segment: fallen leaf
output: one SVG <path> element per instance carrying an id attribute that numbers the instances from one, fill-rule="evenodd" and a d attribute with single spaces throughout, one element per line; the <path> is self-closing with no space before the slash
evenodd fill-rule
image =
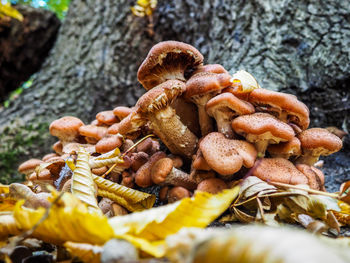
<path id="1" fill-rule="evenodd" d="M 89 263 L 99 263 L 100 261 L 101 254 L 103 250 L 103 247 L 84 243 L 77 243 L 68 241 L 64 243 L 64 247 L 66 247 L 69 252 L 75 257 L 77 257 L 84 262 Z"/>
<path id="2" fill-rule="evenodd" d="M 0 240 L 2 240 L 10 235 L 17 235 L 21 233 L 22 231 L 20 227 L 18 226 L 12 213 L 13 212 L 0 212 Z"/>

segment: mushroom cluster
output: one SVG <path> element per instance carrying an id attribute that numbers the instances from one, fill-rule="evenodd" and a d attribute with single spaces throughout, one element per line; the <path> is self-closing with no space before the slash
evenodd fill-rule
<path id="1" fill-rule="evenodd" d="M 318 128 L 309 128 L 309 111 L 306 105 L 292 95 L 261 88 L 253 76 L 245 71 L 239 71 L 232 76 L 219 64 L 203 65 L 203 55 L 195 48 L 187 44 L 174 41 L 164 41 L 153 47 L 137 72 L 138 80 L 147 91 L 132 108 L 120 106 L 112 110 L 100 112 L 90 124 L 84 124 L 79 118 L 68 116 L 52 121 L 49 132 L 60 140 L 53 145 L 54 153 L 47 154 L 41 160 L 31 159 L 20 166 L 19 171 L 25 174 L 30 181 L 43 187 L 43 182 L 55 185 L 60 191 L 69 189 L 71 171 L 67 168 L 65 160 L 69 157 L 75 159 L 79 147 L 83 147 L 91 154 L 90 163 L 92 173 L 129 187 L 145 188 L 154 185 L 160 185 L 159 199 L 164 202 L 173 202 L 182 198 L 192 196 L 195 191 L 205 191 L 215 193 L 231 187 L 251 169 L 251 174 L 265 181 L 293 184 L 307 184 L 311 189 L 324 190 L 324 174 L 314 166 L 320 155 L 328 155 L 341 150 L 342 140 L 326 129 Z M 123 209 L 103 198 L 100 202 L 103 211 L 115 211 L 112 213 L 126 213 Z M 112 156 L 123 157 L 123 161 L 115 165 L 116 160 Z M 143 137 L 150 134 L 156 135 L 136 144 Z M 121 149 L 121 156 L 116 150 Z M 98 160 L 110 160 L 102 162 Z"/>

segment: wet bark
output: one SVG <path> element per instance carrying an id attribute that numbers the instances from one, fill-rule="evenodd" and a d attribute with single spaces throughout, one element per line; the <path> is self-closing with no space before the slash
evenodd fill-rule
<path id="1" fill-rule="evenodd" d="M 309 104 L 314 124 L 323 126 L 348 124 L 349 120 L 344 118 L 349 112 L 350 46 L 348 42 L 350 38 L 350 6 L 342 5 L 337 1 L 326 0 L 320 1 L 292 1 L 282 0 L 276 1 L 210 0 L 160 1 L 154 17 L 155 33 L 153 38 L 146 33 L 147 23 L 146 19 L 133 17 L 129 8 L 135 1 L 89 0 L 73 0 L 66 18 L 60 30 L 58 38 L 49 58 L 34 79 L 32 87 L 24 92 L 9 108 L 0 112 L 0 126 L 3 130 L 16 120 L 25 127 L 32 123 L 47 124 L 58 117 L 66 115 L 78 116 L 85 122 L 92 121 L 98 111 L 111 109 L 117 105 L 133 105 L 137 99 L 144 91 L 137 81 L 136 75 L 137 69 L 153 44 L 163 40 L 174 39 L 192 44 L 204 54 L 206 63 L 219 63 L 232 73 L 239 69 L 245 69 L 254 74 L 263 88 L 286 90 L 298 95 Z M 39 149 L 32 144 L 28 152 L 31 157 L 48 150 L 44 147 Z"/>
<path id="2" fill-rule="evenodd" d="M 38 71 L 47 56 L 55 41 L 60 24 L 59 20 L 54 13 L 43 9 L 38 9 L 23 5 L 17 5 L 15 8 L 22 14 L 24 18 L 22 22 L 15 19 L 6 18 L 6 22 L 0 25 L 0 102 L 6 99 L 9 92 L 17 88 L 22 82 L 27 80 L 32 74 Z"/>

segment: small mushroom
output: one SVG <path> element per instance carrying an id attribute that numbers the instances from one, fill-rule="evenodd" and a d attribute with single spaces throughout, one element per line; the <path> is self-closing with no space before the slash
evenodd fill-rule
<path id="1" fill-rule="evenodd" d="M 283 93 L 260 88 L 252 91 L 249 96 L 249 102 L 256 106 L 258 111 L 267 112 L 275 116 L 282 121 L 288 123 L 293 123 L 300 127 L 304 131 L 309 125 L 309 111 L 306 105 L 298 100 L 295 95 L 287 94 Z"/>
<path id="2" fill-rule="evenodd" d="M 79 130 L 80 135 L 85 136 L 88 142 L 92 144 L 94 144 L 96 143 L 104 137 L 107 133 L 107 129 L 106 127 L 90 125 L 84 125 L 80 127 Z"/>
<path id="3" fill-rule="evenodd" d="M 197 141 L 197 137 L 181 122 L 174 109 L 170 106 L 173 100 L 180 96 L 185 89 L 185 85 L 181 82 L 176 80 L 169 80 L 152 89 L 142 96 L 138 101 L 136 105 L 138 109 L 138 113 L 145 118 L 149 120 L 149 126 L 173 154 L 178 154 L 187 158 L 190 159 L 195 150 Z"/>
<path id="4" fill-rule="evenodd" d="M 155 184 L 164 185 L 168 185 L 181 186 L 191 190 L 195 189 L 197 185 L 195 181 L 191 180 L 190 176 L 186 173 L 180 170 L 173 167 L 173 163 L 171 159 L 169 158 L 162 158 L 156 162 L 152 168 L 151 172 L 152 180 Z"/>
<path id="5" fill-rule="evenodd" d="M 48 153 L 50 154 L 46 154 L 44 157 L 43 155 L 42 161 L 44 161 L 44 162 L 48 161 L 52 158 L 59 157 L 59 155 L 55 153 Z"/>
<path id="6" fill-rule="evenodd" d="M 294 136 L 294 132 L 292 128 L 287 124 L 266 113 L 255 113 L 253 114 L 240 116 L 236 118 L 232 121 L 232 127 L 235 132 L 245 137 L 247 141 L 254 143 L 257 150 L 258 150 L 259 156 L 264 157 L 266 149 L 269 144 L 277 144 L 284 141 L 290 141 Z"/>
<path id="7" fill-rule="evenodd" d="M 102 153 L 100 154 L 106 153 L 116 148 L 118 148 L 122 145 L 123 141 L 123 136 L 122 136 L 119 134 L 113 135 L 115 134 L 106 134 L 103 138 L 96 143 L 95 148 L 97 153 Z"/>
<path id="8" fill-rule="evenodd" d="M 93 168 L 92 167 L 91 172 L 94 174 L 99 176 L 102 175 L 108 171 L 108 167 L 106 166 L 101 166 L 103 167 Z"/>
<path id="9" fill-rule="evenodd" d="M 147 153 L 140 151 L 141 152 L 133 153 L 132 152 L 131 159 L 131 169 L 135 172 L 143 165 L 149 160 L 149 155 Z"/>
<path id="10" fill-rule="evenodd" d="M 269 145 L 267 149 L 271 156 L 275 158 L 279 157 L 282 158 L 288 159 L 292 156 L 297 156 L 301 155 L 301 145 L 300 141 L 297 137 L 293 137 L 290 141 L 286 142 L 282 142 L 278 144 Z"/>
<path id="11" fill-rule="evenodd" d="M 147 139 L 143 141 L 139 144 L 138 144 L 136 148 L 136 152 L 144 152 L 151 155 L 160 150 L 160 145 L 158 141 L 151 138 L 147 138 Z"/>
<path id="12" fill-rule="evenodd" d="M 132 111 L 132 109 L 128 107 L 123 106 L 119 106 L 113 109 L 113 113 L 118 119 L 120 121 L 127 117 Z"/>
<path id="13" fill-rule="evenodd" d="M 191 192 L 187 189 L 183 187 L 179 186 L 176 186 L 172 188 L 168 191 L 168 203 L 173 203 L 182 199 L 185 198 L 191 197 Z"/>
<path id="14" fill-rule="evenodd" d="M 132 112 L 120 122 L 116 124 L 114 124 L 108 128 L 108 133 L 111 134 L 115 134 L 119 133 L 123 135 L 127 135 L 135 133 L 137 133 L 141 128 L 143 126 L 147 123 L 147 120 L 144 118 L 137 112 L 138 108 L 134 108 Z"/>
<path id="15" fill-rule="evenodd" d="M 62 155 L 63 153 L 63 145 L 61 141 L 58 141 L 52 145 L 52 147 L 53 151 L 57 153 L 58 155 Z"/>
<path id="16" fill-rule="evenodd" d="M 256 162 L 256 166 L 252 169 L 252 175 L 257 177 L 267 182 L 271 181 L 272 182 L 277 182 L 290 184 L 294 185 L 301 184 L 308 184 L 308 180 L 306 176 L 302 173 L 289 161 L 285 159 L 281 158 L 263 158 L 258 162 Z"/>
<path id="17" fill-rule="evenodd" d="M 322 128 L 313 128 L 306 130 L 299 134 L 298 137 L 301 143 L 302 151 L 302 156 L 297 159 L 296 163 L 302 163 L 310 165 L 310 166 L 317 162 L 320 155 L 326 156 L 338 151 L 342 148 L 342 140 L 337 136 L 331 133 L 327 130 Z"/>
<path id="18" fill-rule="evenodd" d="M 135 174 L 132 174 L 126 171 L 125 170 L 122 174 L 122 176 L 121 185 L 131 188 L 135 187 L 134 186 L 134 180 Z"/>
<path id="19" fill-rule="evenodd" d="M 221 92 L 221 90 L 231 85 L 231 76 L 226 73 L 217 74 L 209 72 L 201 72 L 191 77 L 186 83 L 186 91 L 184 95 L 185 99 L 189 100 L 196 104 L 198 108 L 198 112 L 199 122 L 201 129 L 202 137 L 213 131 L 211 120 L 205 110 L 205 106 L 208 101 L 217 94 Z"/>
<path id="20" fill-rule="evenodd" d="M 165 202 L 168 198 L 168 196 L 169 186 L 165 186 L 161 187 L 161 188 L 159 192 L 159 197 L 160 201 Z"/>
<path id="21" fill-rule="evenodd" d="M 198 170 L 210 171 L 211 169 L 211 168 L 208 164 L 203 156 L 203 155 L 200 149 L 198 149 L 196 155 L 195 154 L 193 160 L 192 164 L 192 168 Z"/>
<path id="22" fill-rule="evenodd" d="M 50 130 L 50 134 L 59 138 L 59 139 L 63 145 L 69 142 L 72 142 L 77 140 L 79 136 L 79 128 L 85 124 L 78 118 L 71 116 L 66 116 L 52 122 L 50 125 L 49 130 Z"/>
<path id="23" fill-rule="evenodd" d="M 192 46 L 181 42 L 173 41 L 165 41 L 159 43 L 152 47 L 147 56 L 139 68 L 137 74 L 138 80 L 147 91 L 158 85 L 168 80 L 175 80 L 186 81 L 185 74 L 186 71 L 194 69 L 203 63 L 203 56 L 199 51 Z"/>
<path id="24" fill-rule="evenodd" d="M 30 159 L 21 164 L 18 168 L 18 172 L 19 172 L 28 176 L 34 172 L 36 167 L 40 165 L 43 161 L 39 159 Z"/>
<path id="25" fill-rule="evenodd" d="M 312 166 L 311 166 L 304 164 L 296 164 L 296 168 L 306 176 L 308 180 L 308 184 L 310 187 L 311 188 L 317 190 L 324 190 L 324 175 L 322 171 Z"/>
<path id="26" fill-rule="evenodd" d="M 113 111 L 101 111 L 103 112 L 99 112 L 96 116 L 96 120 L 97 118 L 98 122 L 109 126 L 113 124 L 118 122 L 119 121 L 114 114 Z"/>
<path id="27" fill-rule="evenodd" d="M 216 96 L 209 100 L 206 105 L 205 108 L 208 115 L 215 118 L 217 125 L 218 131 L 224 134 L 228 138 L 233 138 L 234 134 L 231 125 L 232 119 L 237 116 L 243 115 L 250 114 L 254 113 L 255 111 L 254 107 L 249 103 L 245 101 L 239 99 L 230 93 L 226 92 Z"/>
<path id="28" fill-rule="evenodd" d="M 138 186 L 143 187 L 148 187 L 152 185 L 153 184 L 152 181 L 151 170 L 155 163 L 159 160 L 166 157 L 166 155 L 164 152 L 158 151 L 160 152 L 157 152 L 151 156 L 148 162 L 147 162 L 138 169 L 135 176 L 135 182 Z"/>
<path id="29" fill-rule="evenodd" d="M 209 72 L 218 74 L 223 73 L 228 73 L 224 67 L 222 65 L 218 64 L 207 64 L 209 65 L 200 66 L 193 72 L 193 76 L 194 75 L 201 72 Z"/>
<path id="30" fill-rule="evenodd" d="M 222 180 L 218 178 L 211 178 L 204 180 L 198 184 L 196 191 L 198 191 L 207 192 L 212 194 L 216 194 L 222 191 L 223 190 L 228 188 L 227 184 Z"/>

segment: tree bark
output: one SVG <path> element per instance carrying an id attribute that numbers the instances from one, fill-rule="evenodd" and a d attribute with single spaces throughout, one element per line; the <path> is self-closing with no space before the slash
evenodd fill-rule
<path id="1" fill-rule="evenodd" d="M 172 39 L 182 41 L 193 45 L 203 53 L 206 63 L 219 63 L 232 73 L 239 69 L 245 69 L 253 74 L 263 88 L 288 90 L 304 99 L 316 98 L 320 102 L 332 99 L 324 110 L 318 102 L 311 102 L 311 116 L 317 125 L 341 125 L 350 107 L 348 86 L 350 77 L 350 46 L 347 41 L 350 37 L 350 6 L 343 6 L 340 2 L 328 0 L 306 2 L 301 0 L 297 1 L 220 0 L 191 0 L 159 1 L 154 17 L 155 31 L 154 37 L 149 37 L 146 31 L 147 21 L 143 18 L 134 17 L 129 9 L 136 1 L 90 0 L 72 0 L 66 19 L 60 29 L 58 38 L 50 56 L 39 73 L 35 75 L 32 87 L 24 92 L 9 108 L 0 112 L 0 126 L 2 130 L 7 129 L 7 135 L 11 130 L 11 123 L 19 123 L 23 129 L 32 124 L 42 127 L 47 126 L 52 120 L 65 115 L 77 116 L 85 122 L 92 121 L 98 111 L 110 109 L 118 105 L 132 106 L 144 91 L 137 81 L 136 72 L 151 46 L 160 41 Z M 39 148 L 33 145 L 28 148 L 31 157 L 48 150 L 46 147 Z M 48 137 L 46 133 L 39 136 L 48 144 Z"/>
<path id="2" fill-rule="evenodd" d="M 0 102 L 4 100 L 9 92 L 17 88 L 22 82 L 27 80 L 32 74 L 38 71 L 47 56 L 55 41 L 60 24 L 59 20 L 53 12 L 47 10 L 34 8 L 26 5 L 18 5 L 14 7 L 23 15 L 23 21 L 21 22 L 15 19 L 10 19 L 6 25 L 0 25 Z"/>

